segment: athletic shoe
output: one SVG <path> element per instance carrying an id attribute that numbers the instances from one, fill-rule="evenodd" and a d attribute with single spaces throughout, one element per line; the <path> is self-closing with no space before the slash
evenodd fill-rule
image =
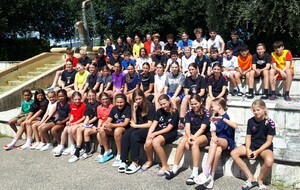
<path id="1" fill-rule="evenodd" d="M 85 160 L 85 159 L 90 157 L 93 155 L 90 153 L 84 153 L 78 158 L 81 160 Z"/>
<path id="2" fill-rule="evenodd" d="M 74 155 L 72 156 L 71 157 L 68 161 L 69 163 L 73 163 L 79 160 L 79 157 L 78 157 Z"/>
<path id="3" fill-rule="evenodd" d="M 45 151 L 50 149 L 54 147 L 53 146 L 51 143 L 48 143 L 39 150 L 41 151 Z"/>
<path id="4" fill-rule="evenodd" d="M 291 101 L 291 99 L 289 95 L 284 95 L 284 100 L 287 101 Z"/>
<path id="5" fill-rule="evenodd" d="M 136 165 L 133 163 L 131 163 L 131 164 L 125 171 L 126 174 L 132 174 L 137 172 L 141 167 L 140 165 Z"/>
<path id="6" fill-rule="evenodd" d="M 244 94 L 242 92 L 238 91 L 237 96 L 243 96 Z"/>
<path id="7" fill-rule="evenodd" d="M 237 96 L 238 94 L 238 90 L 234 89 L 231 94 L 234 96 Z"/>
<path id="8" fill-rule="evenodd" d="M 4 145 L 3 148 L 3 149 L 8 150 L 14 149 L 15 147 L 15 145 L 6 144 L 8 145 Z"/>
<path id="9" fill-rule="evenodd" d="M 246 94 L 246 98 L 249 99 L 253 99 L 254 98 L 254 94 L 248 94 L 250 93 Z"/>
<path id="10" fill-rule="evenodd" d="M 35 150 L 39 150 L 44 146 L 47 144 L 41 142 L 36 146 Z"/>
<path id="11" fill-rule="evenodd" d="M 70 152 L 75 152 L 76 148 L 74 146 L 70 146 L 70 147 L 64 150 L 62 154 L 63 155 L 68 155 L 72 153 Z M 74 156 L 74 153 L 73 154 Z"/>
<path id="12" fill-rule="evenodd" d="M 277 98 L 275 94 L 272 94 L 269 98 L 269 100 L 275 100 Z"/>
<path id="13" fill-rule="evenodd" d="M 269 96 L 265 94 L 261 96 L 260 99 L 265 99 L 263 100 L 269 99 Z"/>
<path id="14" fill-rule="evenodd" d="M 194 185 L 195 184 L 194 179 L 195 177 L 192 175 L 189 177 L 188 178 L 186 181 L 186 184 L 189 185 Z"/>
<path id="15" fill-rule="evenodd" d="M 113 154 L 114 153 L 110 152 L 106 154 L 104 154 L 104 155 L 99 161 L 99 163 L 104 163 L 108 161 L 113 158 Z"/>
<path id="16" fill-rule="evenodd" d="M 51 152 L 55 153 L 59 147 L 60 146 L 57 146 L 51 150 L 53 151 Z"/>
<path id="17" fill-rule="evenodd" d="M 122 161 L 120 159 L 116 158 L 112 165 L 114 167 L 119 167 Z"/>
<path id="18" fill-rule="evenodd" d="M 56 150 L 54 154 L 55 157 L 58 157 L 62 155 L 64 148 L 63 146 L 59 145 L 56 147 Z"/>
<path id="19" fill-rule="evenodd" d="M 96 161 L 100 161 L 103 157 L 103 155 L 99 153 L 95 158 L 94 160 Z"/>
<path id="20" fill-rule="evenodd" d="M 35 142 L 31 144 L 30 147 L 31 150 L 36 149 L 36 147 L 41 143 Z"/>
<path id="21" fill-rule="evenodd" d="M 121 162 L 118 168 L 118 172 L 120 173 L 124 173 L 127 169 L 127 166 L 125 162 Z"/>

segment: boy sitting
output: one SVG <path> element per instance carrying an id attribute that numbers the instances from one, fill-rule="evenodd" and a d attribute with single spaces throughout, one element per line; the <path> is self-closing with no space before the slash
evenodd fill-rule
<path id="1" fill-rule="evenodd" d="M 271 92 L 270 100 L 275 100 L 276 98 L 276 92 L 275 90 L 276 80 L 280 80 L 284 79 L 286 84 L 286 86 L 285 84 L 286 90 L 284 95 L 284 99 L 287 101 L 291 101 L 291 99 L 289 95 L 290 87 L 291 87 L 292 79 L 294 75 L 294 68 L 292 64 L 292 55 L 290 51 L 284 49 L 284 43 L 281 41 L 277 41 L 273 43 L 274 52 L 272 52 L 272 64 L 273 68 L 270 70 L 270 74 Z"/>
<path id="2" fill-rule="evenodd" d="M 238 96 L 242 96 L 243 94 L 242 90 L 241 77 L 246 77 L 246 82 L 245 89 L 246 95 L 250 95 L 248 94 L 252 92 L 248 92 L 249 88 L 249 79 L 252 63 L 252 56 L 249 52 L 249 49 L 247 45 L 243 45 L 241 46 L 240 47 L 240 54 L 238 57 L 238 71 L 239 72 L 235 73 L 235 76 L 238 88 Z"/>
<path id="3" fill-rule="evenodd" d="M 222 73 L 228 77 L 233 86 L 233 90 L 232 95 L 238 95 L 237 83 L 236 80 L 235 76 L 237 72 L 238 68 L 238 59 L 237 57 L 233 55 L 233 51 L 230 47 L 226 47 L 225 51 L 225 55 L 223 59 L 223 71 Z"/>

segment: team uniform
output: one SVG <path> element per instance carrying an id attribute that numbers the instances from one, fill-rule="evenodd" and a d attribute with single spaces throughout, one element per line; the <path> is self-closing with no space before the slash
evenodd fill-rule
<path id="1" fill-rule="evenodd" d="M 101 104 L 97 101 L 93 104 L 92 104 L 88 102 L 86 105 L 86 109 L 84 115 L 90 118 L 88 119 L 90 120 L 97 116 L 97 107 Z M 98 120 L 94 121 L 96 122 L 91 123 L 93 126 L 98 127 Z"/>
<path id="2" fill-rule="evenodd" d="M 85 66 L 92 63 L 92 60 L 88 57 L 86 56 L 84 60 L 81 56 L 78 60 L 78 64 L 79 63 Z"/>
<path id="3" fill-rule="evenodd" d="M 206 67 L 204 73 L 206 76 L 207 74 L 207 69 L 209 64 L 209 60 L 207 56 L 208 55 L 204 55 L 201 57 L 197 56 L 195 59 L 195 63 L 197 64 L 199 69 L 199 73 L 201 74 L 203 69 L 204 63 L 206 63 Z"/>
<path id="4" fill-rule="evenodd" d="M 131 119 L 131 109 L 129 105 L 127 105 L 121 110 L 119 110 L 115 105 L 111 110 L 109 115 L 110 116 L 108 117 L 113 119 L 111 123 L 124 123 L 124 122 L 126 118 Z M 127 125 L 126 127 L 128 127 Z"/>
<path id="5" fill-rule="evenodd" d="M 212 86 L 212 93 L 214 97 L 216 97 L 222 92 L 223 86 L 226 86 L 226 89 L 228 85 L 228 81 L 227 77 L 221 74 L 220 78 L 218 80 L 213 76 L 215 75 L 210 76 L 208 79 L 208 86 Z M 226 92 L 223 96 L 223 97 L 226 101 L 227 97 L 226 99 L 227 95 L 227 94 Z"/>
<path id="6" fill-rule="evenodd" d="M 48 105 L 49 101 L 46 99 L 44 100 L 37 105 L 33 103 L 32 105 L 31 103 L 30 112 L 32 112 L 34 114 L 41 110 L 42 111 L 41 115 L 38 115 L 40 116 L 35 119 L 40 120 L 41 120 L 41 119 L 44 115 L 46 112 Z"/>
<path id="7" fill-rule="evenodd" d="M 122 145 L 121 152 L 121 160 L 125 163 L 128 158 L 128 153 L 130 149 L 130 151 L 132 160 L 137 162 L 141 160 L 140 155 L 140 147 L 142 143 L 145 143 L 148 133 L 149 128 L 129 128 L 124 134 L 122 138 L 121 145 Z M 147 121 L 153 121 L 154 119 L 155 108 L 151 103 L 147 101 L 146 103 L 148 108 L 148 114 L 142 116 L 142 108 L 138 107 L 136 113 L 136 120 L 137 120 L 136 124 L 144 124 L 149 122 Z"/>
<path id="8" fill-rule="evenodd" d="M 260 148 L 267 140 L 267 136 L 269 135 L 274 136 L 276 135 L 275 124 L 273 120 L 269 119 L 264 119 L 261 121 L 260 122 L 256 121 L 255 117 L 253 117 L 249 119 L 247 125 L 247 135 L 251 135 L 251 143 L 250 147 L 251 151 L 254 151 Z M 272 144 L 266 149 L 273 151 L 273 141 Z"/>
<path id="9" fill-rule="evenodd" d="M 200 93 L 201 89 L 205 89 L 207 88 L 207 84 L 205 78 L 203 76 L 199 75 L 198 75 L 196 79 L 192 79 L 192 77 L 190 76 L 185 79 L 184 87 L 182 88 L 187 89 L 189 89 L 188 93 L 189 95 L 198 94 Z"/>
<path id="10" fill-rule="evenodd" d="M 161 108 L 156 111 L 155 118 L 154 120 L 158 122 L 158 124 L 155 129 L 155 131 L 159 131 L 165 128 L 170 124 L 174 127 L 169 132 L 162 134 L 161 134 L 165 140 L 165 144 L 169 144 L 176 140 L 177 136 L 177 132 L 179 119 L 179 113 L 176 109 L 174 113 L 167 112 Z"/>
<path id="11" fill-rule="evenodd" d="M 229 40 L 226 44 L 226 46 L 231 48 L 233 52 L 234 57 L 235 56 L 238 56 L 239 54 L 239 47 L 243 45 L 244 45 L 244 44 L 243 40 L 239 39 L 238 38 L 236 43 L 235 43 L 231 40 Z"/>
<path id="12" fill-rule="evenodd" d="M 73 114 L 73 120 L 70 122 L 73 123 L 81 119 L 84 115 L 84 113 L 86 109 L 86 105 L 85 103 L 81 103 L 81 104 L 77 106 L 75 103 L 72 103 L 70 106 L 70 110 L 71 110 L 70 112 L 72 116 Z"/>
<path id="13" fill-rule="evenodd" d="M 75 70 L 73 70 L 70 72 L 66 70 L 65 70 L 62 72 L 61 81 L 65 82 L 64 83 L 64 85 L 65 87 L 70 85 L 73 84 L 74 84 L 76 73 L 77 75 L 77 70 L 73 69 Z"/>
<path id="14" fill-rule="evenodd" d="M 103 85 L 103 90 L 106 89 L 107 86 L 109 82 L 112 82 L 112 76 L 110 75 L 106 76 L 102 76 L 101 78 L 101 82 Z"/>
<path id="15" fill-rule="evenodd" d="M 231 127 L 222 120 L 219 120 L 214 123 L 216 127 L 216 135 L 218 138 L 222 138 L 226 139 L 228 143 L 228 147 L 226 148 L 230 151 L 232 150 L 236 147 L 235 140 L 235 129 Z M 230 118 L 228 114 L 226 112 L 222 117 L 227 119 L 230 120 Z"/>
<path id="16" fill-rule="evenodd" d="M 134 73 L 134 74 L 135 75 L 131 76 L 128 74 L 127 73 L 125 77 L 126 79 L 125 79 L 127 86 L 127 92 L 132 90 L 137 87 L 135 86 L 138 85 L 141 83 L 140 76 L 138 73 Z M 126 82 L 128 81 L 126 81 L 127 77 L 131 78 L 130 79 L 130 81 Z"/>
<path id="17" fill-rule="evenodd" d="M 195 111 L 191 110 L 187 112 L 185 116 L 185 123 L 189 123 L 190 125 L 190 130 L 192 135 L 193 135 L 200 129 L 202 124 L 204 124 L 206 125 L 206 129 L 205 130 L 202 134 L 203 135 L 205 135 L 209 142 L 211 138 L 210 125 L 210 120 L 209 122 L 210 117 L 210 113 L 208 111 L 204 110 L 204 112 L 203 116 L 200 116 L 197 114 L 193 112 Z"/>

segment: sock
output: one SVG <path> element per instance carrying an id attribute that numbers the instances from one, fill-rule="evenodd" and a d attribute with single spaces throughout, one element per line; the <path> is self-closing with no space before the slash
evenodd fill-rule
<path id="1" fill-rule="evenodd" d="M 180 117 L 179 121 L 180 119 L 180 123 L 183 123 L 184 121 L 184 117 Z"/>
<path id="2" fill-rule="evenodd" d="M 86 142 L 85 143 L 85 147 L 86 153 L 89 153 L 91 150 L 91 146 L 90 141 Z"/>
<path id="3" fill-rule="evenodd" d="M 82 147 L 77 147 L 76 145 L 76 149 L 74 155 L 77 157 L 79 157 L 80 152 L 81 148 Z"/>
<path id="4" fill-rule="evenodd" d="M 233 87 L 233 90 L 237 90 L 237 87 Z"/>
<path id="5" fill-rule="evenodd" d="M 117 154 L 116 156 L 116 160 L 120 160 L 120 154 Z"/>
<path id="6" fill-rule="evenodd" d="M 267 95 L 268 95 L 268 89 L 264 89 L 264 94 Z"/>
<path id="7" fill-rule="evenodd" d="M 178 165 L 176 165 L 174 164 L 172 168 L 173 173 L 176 174 L 178 170 Z"/>
<path id="8" fill-rule="evenodd" d="M 206 177 L 208 177 L 210 173 L 211 167 L 212 166 L 206 165 L 205 166 L 203 170 L 203 174 L 204 173 Z"/>
<path id="9" fill-rule="evenodd" d="M 7 145 L 9 146 L 13 146 L 17 143 L 18 139 L 19 138 L 14 138 L 12 142 L 9 144 Z"/>
<path id="10" fill-rule="evenodd" d="M 198 176 L 198 171 L 199 167 L 193 167 L 192 174 L 194 177 Z"/>
<path id="11" fill-rule="evenodd" d="M 26 143 L 25 144 L 29 146 L 30 146 L 32 139 L 31 138 L 27 138 Z"/>
<path id="12" fill-rule="evenodd" d="M 75 147 L 76 149 L 75 144 L 71 144 L 70 147 L 70 148 L 75 149 Z"/>
<path id="13" fill-rule="evenodd" d="M 249 85 L 245 85 L 245 90 L 247 93 L 249 89 Z M 253 90 L 253 89 L 252 88 L 252 90 Z"/>
<path id="14" fill-rule="evenodd" d="M 286 90 L 285 95 L 289 95 L 289 91 L 287 91 Z"/>
<path id="15" fill-rule="evenodd" d="M 240 92 L 242 89 L 242 85 L 240 84 L 237 85 L 239 90 Z"/>
<path id="16" fill-rule="evenodd" d="M 105 151 L 104 148 L 104 146 L 100 145 L 100 154 L 103 155 Z"/>
<path id="17" fill-rule="evenodd" d="M 252 95 L 253 95 L 253 88 L 249 88 L 249 94 Z"/>
<path id="18" fill-rule="evenodd" d="M 276 95 L 276 92 L 274 91 L 270 92 L 273 94 L 271 95 Z"/>

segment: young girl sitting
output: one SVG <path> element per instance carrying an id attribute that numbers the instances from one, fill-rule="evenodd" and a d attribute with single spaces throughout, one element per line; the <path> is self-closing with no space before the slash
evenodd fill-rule
<path id="1" fill-rule="evenodd" d="M 209 113 L 204 108 L 203 101 L 200 95 L 195 94 L 190 97 L 190 104 L 191 110 L 186 113 L 185 118 L 185 133 L 182 138 L 176 150 L 174 164 L 171 170 L 166 171 L 165 173 L 168 180 L 174 177 L 177 173 L 180 161 L 182 158 L 185 149 L 192 150 L 193 168 L 192 174 L 186 181 L 186 185 L 191 185 L 195 184 L 194 179 L 198 174 L 199 165 L 200 159 L 200 147 L 207 146 L 209 142 L 211 137 L 210 130 Z"/>
<path id="2" fill-rule="evenodd" d="M 82 102 L 82 97 L 81 93 L 75 91 L 72 95 L 72 103 L 70 106 L 70 110 L 71 115 L 69 121 L 66 122 L 66 126 L 62 125 L 56 125 L 56 126 L 52 128 L 51 132 L 56 139 L 56 140 L 61 143 L 53 150 L 55 156 L 58 157 L 62 155 L 67 155 L 75 152 L 75 140 L 73 136 L 71 134 L 71 129 L 73 128 L 77 128 L 79 124 L 83 122 L 85 118 L 84 113 L 86 109 L 86 104 Z M 70 134 L 70 140 L 71 144 L 69 148 L 64 151 L 64 145 L 66 142 L 68 138 L 68 134 Z M 59 137 L 59 134 L 62 130 L 61 136 L 61 140 Z"/>
<path id="3" fill-rule="evenodd" d="M 156 111 L 155 118 L 149 130 L 144 147 L 146 154 L 147 158 L 147 162 L 145 166 L 151 166 L 153 163 L 153 149 L 156 152 L 161 162 L 162 168 L 158 171 L 157 176 L 164 176 L 166 171 L 169 169 L 165 152 L 162 145 L 171 143 L 176 140 L 177 136 L 177 132 L 179 117 L 179 113 L 174 107 L 168 95 L 162 94 L 158 100 L 160 104 L 161 108 Z"/>
<path id="4" fill-rule="evenodd" d="M 159 96 L 164 92 L 164 87 L 167 73 L 166 75 L 164 72 L 164 64 L 160 63 L 159 62 L 156 66 L 156 75 L 154 77 L 154 99 L 155 107 L 157 110 L 160 106 L 158 100 Z"/>
<path id="5" fill-rule="evenodd" d="M 55 105 L 55 110 L 58 116 L 54 117 L 53 116 L 55 115 L 50 116 L 46 122 L 42 125 L 39 128 L 40 133 L 46 144 L 46 145 L 39 150 L 43 151 L 47 150 L 53 147 L 51 144 L 50 139 L 48 132 L 50 130 L 54 128 L 54 127 L 59 128 L 64 127 L 67 121 L 69 120 L 70 116 L 70 104 L 68 101 L 67 91 L 63 89 L 59 89 L 57 93 L 58 102 Z M 56 134 L 52 133 L 58 144 L 59 143 L 60 143 L 58 138 Z"/>
<path id="6" fill-rule="evenodd" d="M 26 89 L 22 91 L 23 99 L 24 99 L 21 104 L 21 110 L 19 114 L 15 117 L 9 120 L 8 123 L 15 133 L 17 133 L 17 129 L 16 124 L 19 125 L 25 120 L 30 111 L 30 108 L 34 101 L 32 98 L 32 94 L 30 90 L 28 89 Z"/>
<path id="7" fill-rule="evenodd" d="M 70 163 L 76 162 L 79 158 L 82 160 L 92 156 L 90 140 L 90 135 L 96 134 L 97 132 L 98 121 L 97 114 L 97 107 L 101 104 L 97 101 L 96 96 L 96 91 L 92 89 L 90 89 L 87 94 L 87 97 L 88 101 L 86 105 L 86 109 L 84 115 L 85 115 L 85 119 L 83 123 L 79 125 L 77 129 L 76 128 L 72 128 L 72 133 L 74 138 L 76 138 L 76 150 L 74 154 L 69 160 Z M 83 140 L 84 141 L 85 149 L 85 153 L 81 156 L 80 157 L 80 152 L 82 144 Z"/>
<path id="8" fill-rule="evenodd" d="M 11 143 L 3 146 L 4 150 L 9 150 L 14 148 L 17 142 L 22 135 L 25 130 L 26 130 L 27 139 L 25 143 L 20 148 L 19 146 L 19 150 L 27 149 L 30 147 L 32 140 L 32 130 L 31 125 L 40 121 L 47 109 L 48 101 L 46 98 L 45 93 L 42 89 L 38 89 L 35 91 L 34 98 L 34 102 L 31 106 L 30 111 L 25 120 L 21 123 L 20 127 L 15 136 L 15 137 Z"/>
<path id="9" fill-rule="evenodd" d="M 114 65 L 115 72 L 112 75 L 113 90 L 112 94 L 113 98 L 114 101 L 115 99 L 115 97 L 116 95 L 124 92 L 125 76 L 124 78 L 125 74 L 122 70 L 121 64 L 118 62 L 117 61 Z"/>
<path id="10" fill-rule="evenodd" d="M 131 102 L 132 94 L 134 90 L 140 87 L 140 83 L 141 83 L 140 77 L 138 73 L 136 73 L 134 65 L 130 64 L 129 63 L 128 68 L 127 66 L 128 72 L 125 77 L 126 79 L 124 89 L 124 93 L 126 96 L 129 103 Z"/>
<path id="11" fill-rule="evenodd" d="M 151 72 L 150 74 L 150 65 L 148 62 L 144 62 L 142 67 L 143 71 L 140 75 L 141 85 L 140 87 L 143 92 L 144 92 L 145 96 L 149 102 L 153 102 L 152 101 L 154 97 L 153 95 L 152 95 L 154 87 L 154 76 Z"/>
<path id="12" fill-rule="evenodd" d="M 113 94 L 112 87 L 112 76 L 110 75 L 110 71 L 109 67 L 105 65 L 106 66 L 103 66 L 102 70 L 101 85 L 100 83 L 99 93 L 97 95 L 98 98 L 102 92 L 105 92 L 110 97 L 112 97 L 112 92 Z"/>
<path id="13" fill-rule="evenodd" d="M 56 93 L 55 91 L 51 91 L 47 93 L 47 98 L 48 96 L 49 102 L 47 108 L 47 110 L 42 119 L 40 122 L 32 126 L 33 130 L 34 131 L 38 131 L 38 133 L 39 135 L 35 136 L 36 138 L 36 142 L 32 144 L 31 143 L 30 149 L 34 149 L 39 150 L 46 145 L 42 134 L 42 128 L 47 125 L 48 125 L 52 126 L 53 122 L 54 120 L 55 122 L 56 116 L 55 118 L 56 108 L 57 98 Z M 48 146 L 47 144 L 48 149 L 52 148 L 52 146 L 50 142 Z M 33 133 L 36 134 L 37 132 Z M 41 149 L 44 150 L 44 149 L 45 148 Z M 41 139 L 41 143 L 40 141 Z M 40 136 L 40 139 L 39 137 Z"/>
<path id="14" fill-rule="evenodd" d="M 140 169 L 140 160 L 139 156 L 140 150 L 140 144 L 145 142 L 147 136 L 148 130 L 152 123 L 154 118 L 155 108 L 151 103 L 147 101 L 145 95 L 141 89 L 135 89 L 132 95 L 132 100 L 133 100 L 131 105 L 132 109 L 132 117 L 130 123 L 130 127 L 124 134 L 122 138 L 121 146 L 121 158 L 122 162 L 117 170 L 122 173 L 132 174 L 136 172 Z M 132 164 L 127 168 L 128 153 L 130 149 Z M 142 169 L 144 170 L 148 168 L 144 166 Z"/>
<path id="15" fill-rule="evenodd" d="M 212 101 L 212 105 L 213 115 L 211 118 L 212 123 L 211 124 L 211 140 L 208 153 L 208 156 L 205 167 L 203 168 L 203 172 L 194 179 L 195 183 L 203 185 L 209 189 L 213 187 L 215 171 L 216 171 L 219 160 L 221 156 L 222 151 L 226 149 L 230 151 L 235 148 L 235 143 L 234 139 L 235 133 L 235 128 L 237 128 L 237 124 L 231 121 L 229 116 L 226 112 L 227 108 L 226 105 L 226 101 L 222 98 L 217 98 Z"/>
<path id="16" fill-rule="evenodd" d="M 101 163 L 107 162 L 109 160 L 113 157 L 112 151 L 113 150 L 109 149 L 108 142 L 108 135 L 113 136 L 116 144 L 117 150 L 117 155 L 115 161 L 114 161 L 112 166 L 116 167 L 120 167 L 119 166 L 121 162 L 120 156 L 121 154 L 121 141 L 123 134 L 128 126 L 131 118 L 131 111 L 130 107 L 127 103 L 126 95 L 122 94 L 117 94 L 115 100 L 116 104 L 115 105 L 112 109 L 105 123 L 103 123 L 99 131 L 102 144 L 103 144 L 105 151 L 104 155 L 103 156 L 99 161 Z"/>
<path id="17" fill-rule="evenodd" d="M 238 147 L 231 152 L 231 156 L 242 171 L 246 174 L 247 178 L 242 187 L 243 190 L 248 190 L 253 187 L 257 185 L 259 186 L 259 190 L 264 190 L 268 188 L 263 184 L 263 178 L 268 174 L 272 167 L 274 161 L 273 148 L 273 139 L 276 134 L 274 121 L 268 118 L 266 104 L 261 100 L 255 100 L 252 104 L 252 109 L 254 116 L 248 120 L 247 129 L 246 141 L 244 145 Z M 247 165 L 243 160 L 241 156 L 246 156 L 250 160 L 256 160 L 258 156 L 261 156 L 265 163 L 262 165 L 260 173 L 256 181 L 253 174 L 252 174 Z"/>
<path id="18" fill-rule="evenodd" d="M 102 144 L 102 142 L 100 136 L 100 129 L 103 123 L 105 123 L 108 117 L 110 112 L 113 107 L 113 104 L 110 103 L 110 97 L 107 93 L 103 92 L 102 92 L 99 97 L 99 99 L 101 103 L 97 108 L 98 128 L 97 126 L 97 137 L 100 147 L 100 152 L 98 156 L 96 157 L 96 161 L 100 161 L 102 159 L 104 152 L 104 148 Z"/>
<path id="19" fill-rule="evenodd" d="M 225 100 L 227 99 L 226 92 L 227 92 L 228 80 L 221 72 L 222 67 L 221 63 L 217 62 L 216 61 L 212 67 L 213 73 L 208 79 L 208 91 L 209 95 L 206 99 L 206 109 L 209 110 L 210 110 L 211 105 L 212 101 L 213 100 L 217 98 L 224 98 Z"/>

